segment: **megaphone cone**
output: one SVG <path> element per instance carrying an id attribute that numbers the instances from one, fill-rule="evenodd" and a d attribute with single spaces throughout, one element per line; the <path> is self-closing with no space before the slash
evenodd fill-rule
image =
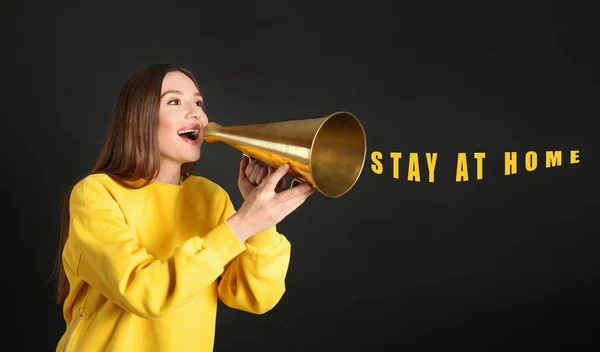
<path id="1" fill-rule="evenodd" d="M 357 117 L 351 113 L 341 111 L 323 117 L 224 127 L 215 122 L 210 122 L 203 131 L 203 139 L 209 143 L 222 142 L 270 166 L 278 167 L 287 162 L 290 166 L 288 174 L 294 177 L 296 181 L 308 183 L 324 195 L 331 198 L 337 198 L 347 193 L 356 183 L 361 174 L 365 162 L 367 146 L 365 130 Z"/>

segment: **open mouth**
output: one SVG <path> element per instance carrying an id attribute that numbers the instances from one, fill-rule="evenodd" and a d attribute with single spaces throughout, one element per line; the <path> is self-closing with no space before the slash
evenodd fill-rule
<path id="1" fill-rule="evenodd" d="M 179 131 L 178 130 L 178 134 L 182 139 L 190 141 L 195 141 L 198 139 L 199 135 L 199 130 L 197 129 L 188 129 Z"/>

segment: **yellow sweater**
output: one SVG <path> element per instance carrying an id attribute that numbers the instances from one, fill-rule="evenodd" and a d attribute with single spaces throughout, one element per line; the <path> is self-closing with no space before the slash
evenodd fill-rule
<path id="1" fill-rule="evenodd" d="M 71 221 L 69 237 L 63 253 L 63 262 L 71 287 L 63 309 L 66 329 L 57 346 L 57 351 L 158 351 L 162 352 L 213 351 L 218 298 L 229 307 L 257 314 L 267 312 L 277 304 L 284 293 L 291 248 L 289 241 L 274 228 L 255 235 L 243 243 L 239 242 L 225 221 L 235 210 L 226 192 L 210 180 L 194 175 L 178 186 L 156 182 L 139 190 L 125 189 L 103 173 L 86 177 L 75 186 L 70 201 Z"/>

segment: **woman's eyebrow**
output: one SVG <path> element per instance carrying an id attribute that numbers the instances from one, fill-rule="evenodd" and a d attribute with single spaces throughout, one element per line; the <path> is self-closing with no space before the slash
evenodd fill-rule
<path id="1" fill-rule="evenodd" d="M 173 93 L 178 94 L 182 94 L 184 93 L 178 90 L 168 90 L 163 93 L 162 92 L 161 98 L 163 98 L 166 94 Z M 196 96 L 202 96 L 201 93 L 197 92 L 193 95 Z"/>

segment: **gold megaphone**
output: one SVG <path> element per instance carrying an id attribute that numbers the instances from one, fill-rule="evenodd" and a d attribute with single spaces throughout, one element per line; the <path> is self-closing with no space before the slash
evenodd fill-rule
<path id="1" fill-rule="evenodd" d="M 249 156 L 276 168 L 286 163 L 290 165 L 287 174 L 293 176 L 295 182 L 308 183 L 324 195 L 331 198 L 337 198 L 347 193 L 357 182 L 364 165 L 366 154 L 366 136 L 363 127 L 357 117 L 347 112 L 337 112 L 323 117 L 224 127 L 212 121 L 204 128 L 203 138 L 207 143 L 222 142 Z"/>

